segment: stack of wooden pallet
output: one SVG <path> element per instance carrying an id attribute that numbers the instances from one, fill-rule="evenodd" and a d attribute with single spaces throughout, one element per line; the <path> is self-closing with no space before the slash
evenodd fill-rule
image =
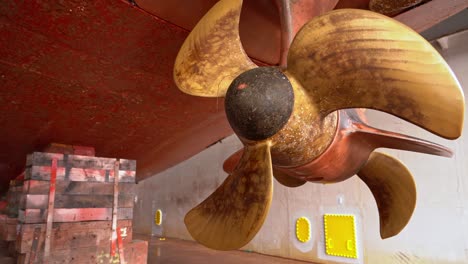
<path id="1" fill-rule="evenodd" d="M 7 215 L 11 218 L 17 218 L 18 216 L 18 211 L 23 185 L 23 180 L 24 174 L 19 175 L 16 180 L 11 180 L 7 194 L 7 200 L 6 215 Z"/>
<path id="2" fill-rule="evenodd" d="M 147 255 L 147 241 L 132 241 L 132 227 L 133 207 L 135 195 L 135 178 L 136 162 L 132 160 L 101 158 L 92 156 L 76 155 L 76 151 L 72 154 L 37 152 L 28 155 L 23 185 L 18 207 L 18 234 L 15 247 L 19 255 L 17 263 L 125 263 L 134 264 L 146 263 Z M 89 155 L 95 153 L 83 153 Z"/>
<path id="3" fill-rule="evenodd" d="M 6 199 L 7 205 L 2 214 L 0 214 L 0 240 L 4 245 L 7 249 L 9 256 L 16 257 L 15 244 L 17 233 L 18 215 L 19 201 L 21 196 L 23 180 L 11 180 L 10 183 Z M 22 178 L 22 175 L 18 176 Z"/>
<path id="4" fill-rule="evenodd" d="M 0 215 L 0 240 L 5 242 L 8 248 L 9 253 L 14 256 L 15 254 L 14 245 L 15 245 L 17 229 L 17 225 L 18 221 L 17 218 L 12 218 L 7 215 Z"/>

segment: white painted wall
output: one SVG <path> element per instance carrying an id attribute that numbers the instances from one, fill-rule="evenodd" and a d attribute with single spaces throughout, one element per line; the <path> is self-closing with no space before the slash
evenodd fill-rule
<path id="1" fill-rule="evenodd" d="M 361 242 L 363 253 L 362 263 L 468 263 L 468 128 L 466 123 L 463 136 L 456 141 L 444 140 L 394 117 L 381 113 L 369 112 L 369 120 L 374 126 L 431 140 L 453 148 L 455 152 L 454 158 L 450 159 L 400 151 L 382 150 L 394 155 L 404 162 L 414 174 L 418 192 L 418 203 L 410 223 L 398 236 L 385 240 L 380 240 L 377 208 L 369 189 L 356 177 L 339 184 L 324 185 L 309 183 L 301 187 L 290 189 L 275 183 L 274 198 L 269 215 L 262 229 L 245 249 L 272 255 L 324 263 L 329 261 L 321 260 L 320 245 L 323 236 L 320 232 L 322 224 L 321 217 L 323 212 L 357 213 L 361 231 L 358 235 Z M 185 239 L 191 239 L 183 223 L 185 213 L 209 195 L 227 176 L 222 170 L 222 163 L 229 155 L 242 146 L 235 136 L 231 136 L 181 164 L 144 181 L 139 184 L 139 199 L 135 209 L 135 232 L 160 235 Z M 444 44 L 448 49 L 442 51 L 468 95 L 468 32 L 451 37 Z M 312 250 L 304 253 L 298 250 L 293 243 L 293 227 L 296 216 L 308 215 L 312 220 L 314 241 L 311 246 Z M 163 227 L 155 227 L 153 223 L 154 213 L 159 207 L 165 213 Z M 340 196 L 345 202 L 341 205 L 337 202 Z"/>

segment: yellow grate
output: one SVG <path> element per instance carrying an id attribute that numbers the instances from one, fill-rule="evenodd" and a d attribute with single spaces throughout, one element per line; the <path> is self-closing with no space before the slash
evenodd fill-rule
<path id="1" fill-rule="evenodd" d="M 325 242 L 326 254 L 330 255 L 343 257 L 350 258 L 358 258 L 357 251 L 356 240 L 355 223 L 355 219 L 354 215 L 326 214 L 324 216 L 324 228 Z"/>

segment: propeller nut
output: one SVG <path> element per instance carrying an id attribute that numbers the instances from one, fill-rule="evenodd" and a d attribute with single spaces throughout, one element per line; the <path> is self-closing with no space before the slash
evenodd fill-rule
<path id="1" fill-rule="evenodd" d="M 294 104 L 294 94 L 292 86 L 285 74 L 279 68 L 273 67 L 259 67 L 244 72 L 234 79 L 227 91 L 225 101 L 225 109 L 229 123 L 237 135 L 249 140 L 261 140 L 269 138 L 278 132 L 288 121 L 292 113 Z"/>

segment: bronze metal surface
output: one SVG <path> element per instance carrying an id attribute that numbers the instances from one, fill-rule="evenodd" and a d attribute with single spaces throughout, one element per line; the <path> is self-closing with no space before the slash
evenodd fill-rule
<path id="1" fill-rule="evenodd" d="M 239 35 L 239 21 L 242 4 L 242 0 L 232 0 L 230 1 L 220 1 L 202 18 L 189 35 L 182 46 L 177 56 L 174 67 L 174 80 L 179 89 L 186 93 L 193 95 L 209 97 L 219 97 L 224 96 L 231 82 L 235 78 L 241 73 L 257 66 L 250 60 L 242 47 Z"/>
<path id="2" fill-rule="evenodd" d="M 292 177 L 280 170 L 275 167 L 273 167 L 273 175 L 276 180 L 281 184 L 288 187 L 296 187 L 301 186 L 307 182 L 307 181 L 298 178 Z M 225 161 L 223 164 L 223 169 L 226 173 L 231 174 L 235 169 L 241 158 L 243 154 L 244 149 L 242 149 L 236 152 L 227 159 Z"/>
<path id="3" fill-rule="evenodd" d="M 189 211 L 185 218 L 185 223 L 190 234 L 200 243 L 210 248 L 221 250 L 228 250 L 237 249 L 248 243 L 256 234 L 261 227 L 268 213 L 272 198 L 273 189 L 272 168 L 270 153 L 270 141 L 265 141 L 245 146 L 245 150 L 239 163 L 234 171 L 228 177 L 216 191 L 196 207 Z"/>
<path id="4" fill-rule="evenodd" d="M 369 108 L 387 112 L 419 126 L 444 138 L 454 139 L 459 137 L 463 126 L 464 112 L 464 96 L 458 81 L 448 65 L 437 51 L 422 37 L 401 23 L 382 15 L 373 12 L 362 10 L 340 9 L 314 19 L 304 26 L 292 42 L 288 58 L 288 71 L 304 88 L 321 116 L 324 116 L 338 109 L 351 108 Z M 437 97 L 437 103 L 432 99 Z"/>
<path id="5" fill-rule="evenodd" d="M 323 0 L 319 1 L 313 0 L 275 0 L 276 6 L 277 4 L 280 19 L 281 29 L 281 41 L 280 60 L 279 65 L 286 68 L 287 62 L 287 56 L 290 45 L 294 37 L 303 25 L 314 17 L 325 14 L 327 12 L 331 11 L 337 4 L 338 0 Z"/>
<path id="6" fill-rule="evenodd" d="M 372 152 L 367 162 L 358 173 L 359 178 L 369 187 L 376 201 L 379 213 L 380 223 L 380 234 L 383 239 L 394 236 L 401 232 L 410 220 L 416 205 L 416 186 L 410 171 L 400 161 L 393 157 L 377 152 Z"/>
<path id="7" fill-rule="evenodd" d="M 411 175 L 401 163 L 392 157 L 372 152 L 379 147 L 393 148 L 444 156 L 452 156 L 450 149 L 427 141 L 370 127 L 362 119 L 364 110 L 348 108 L 369 108 L 384 111 L 406 120 L 442 137 L 453 139 L 460 136 L 464 116 L 464 97 L 457 79 L 437 51 L 419 35 L 407 27 L 385 16 L 368 11 L 347 9 L 337 10 L 318 17 L 308 23 L 299 31 L 291 45 L 283 74 L 277 75 L 263 67 L 247 72 L 249 59 L 243 52 L 235 26 L 242 3 L 238 0 L 221 0 L 201 21 L 189 37 L 179 55 L 178 60 L 191 63 L 183 66 L 176 61 L 175 76 L 180 89 L 191 94 L 207 96 L 223 96 L 228 82 L 236 78 L 227 95 L 227 112 L 230 122 L 245 148 L 229 158 L 223 166 L 230 174 L 226 180 L 213 194 L 187 214 L 185 221 L 191 235 L 199 242 L 211 248 L 225 250 L 238 248 L 249 242 L 260 228 L 267 214 L 272 194 L 272 173 L 282 185 L 297 187 L 308 181 L 329 183 L 343 181 L 358 173 L 374 194 L 381 213 L 381 231 L 384 238 L 395 235 L 406 225 L 414 208 L 414 202 L 404 206 L 398 201 L 416 196 L 415 189 L 406 183 L 412 182 Z M 292 102 L 281 93 L 271 94 L 275 88 L 267 81 L 269 73 L 272 81 L 279 76 L 278 84 L 289 83 L 294 95 L 294 105 L 289 119 L 279 131 L 275 131 L 278 126 L 267 129 L 272 135 L 256 129 L 267 119 L 268 108 L 274 119 L 284 115 L 273 110 Z M 251 94 L 249 88 L 259 92 L 251 100 L 239 97 L 240 104 L 230 102 L 240 96 Z M 220 57 L 217 52 L 223 45 L 234 48 L 235 54 L 225 53 Z M 224 34 L 222 25 L 226 25 L 226 43 L 219 39 L 218 32 Z M 225 22 L 234 13 L 235 23 Z M 240 64 L 223 63 L 232 59 Z M 386 192 L 379 194 L 374 193 L 380 188 Z M 240 78 L 248 73 L 249 78 Z M 277 101 L 277 96 L 286 98 Z M 439 98 L 436 103 L 430 98 Z M 199 70 L 199 64 L 206 68 Z M 227 78 L 226 75 L 240 75 Z"/>
<path id="8" fill-rule="evenodd" d="M 436 155 L 449 157 L 453 154 L 449 149 L 434 143 L 400 134 L 381 130 L 371 127 L 362 122 L 355 113 L 356 110 L 339 110 L 339 125 L 335 136 L 330 146 L 318 157 L 309 163 L 300 166 L 287 168 L 276 166 L 276 168 L 281 170 L 291 176 L 305 180 L 327 182 L 336 182 L 345 180 L 356 174 L 367 161 L 370 154 L 376 149 L 381 147 L 399 149 L 412 151 Z"/>

